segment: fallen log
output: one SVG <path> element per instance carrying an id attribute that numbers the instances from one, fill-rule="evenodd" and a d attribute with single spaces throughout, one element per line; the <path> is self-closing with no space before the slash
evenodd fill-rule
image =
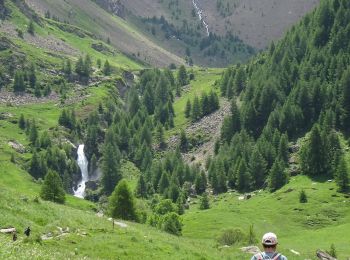
<path id="1" fill-rule="evenodd" d="M 13 228 L 8 228 L 0 229 L 0 233 L 8 234 L 11 233 L 16 232 L 16 229 L 12 227 Z"/>

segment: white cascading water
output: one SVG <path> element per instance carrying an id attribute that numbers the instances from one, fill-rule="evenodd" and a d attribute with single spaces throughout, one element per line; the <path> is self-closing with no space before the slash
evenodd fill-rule
<path id="1" fill-rule="evenodd" d="M 80 182 L 79 181 L 77 190 L 74 190 L 74 196 L 81 198 L 84 198 L 85 194 L 85 181 L 86 183 L 89 179 L 88 172 L 88 161 L 84 153 L 84 144 L 80 144 L 77 151 L 78 158 L 77 159 L 77 163 L 80 168 L 82 176 L 82 178 Z"/>

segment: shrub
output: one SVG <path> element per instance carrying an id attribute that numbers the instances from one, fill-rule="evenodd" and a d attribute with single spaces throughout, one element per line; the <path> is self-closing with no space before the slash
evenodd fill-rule
<path id="1" fill-rule="evenodd" d="M 335 245 L 332 243 L 330 247 L 330 251 L 327 251 L 327 253 L 331 256 L 335 258 L 337 258 L 337 255 Z"/>
<path id="2" fill-rule="evenodd" d="M 307 198 L 306 192 L 303 190 L 302 189 L 299 195 L 299 202 L 302 203 L 307 203 L 308 199 Z"/>
<path id="3" fill-rule="evenodd" d="M 249 230 L 248 236 L 247 240 L 248 244 L 253 245 L 258 243 L 258 239 L 257 238 L 254 230 L 254 226 L 252 225 L 250 225 Z"/>
<path id="4" fill-rule="evenodd" d="M 238 244 L 242 241 L 244 240 L 245 236 L 243 232 L 239 229 L 225 229 L 220 235 L 217 240 L 219 244 L 224 245 L 231 245 Z"/>
<path id="5" fill-rule="evenodd" d="M 156 214 L 163 215 L 168 214 L 166 213 L 177 212 L 178 210 L 176 204 L 174 204 L 170 199 L 166 199 L 161 201 L 160 201 L 158 205 L 156 206 L 154 211 L 155 211 Z"/>
<path id="6" fill-rule="evenodd" d="M 179 236 L 182 235 L 182 227 L 183 225 L 179 216 L 179 215 L 173 212 L 169 212 L 171 213 L 168 213 L 162 217 L 160 225 L 161 229 L 162 230 L 168 233 Z"/>

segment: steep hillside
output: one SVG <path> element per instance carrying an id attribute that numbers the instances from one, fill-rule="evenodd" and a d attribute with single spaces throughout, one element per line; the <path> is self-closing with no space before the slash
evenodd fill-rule
<path id="1" fill-rule="evenodd" d="M 90 32 L 98 39 L 108 42 L 117 49 L 126 54 L 145 63 L 163 67 L 172 63 L 177 64 L 181 64 L 184 62 L 181 58 L 162 48 L 139 32 L 137 28 L 128 23 L 116 16 L 114 16 L 105 11 L 92 1 L 72 0 L 68 1 L 26 0 L 29 6 L 43 16 L 49 11 L 52 17 L 63 22 L 67 22 Z"/>
<path id="2" fill-rule="evenodd" d="M 223 0 L 213 1 L 198 0 L 194 1 L 186 0 L 175 1 L 169 0 L 162 1 L 144 0 L 136 2 L 132 1 L 119 1 L 101 0 L 97 2 L 116 3 L 123 11 L 122 17 L 136 24 L 146 32 L 158 40 L 159 44 L 181 56 L 189 56 L 196 63 L 208 66 L 223 66 L 229 64 L 243 62 L 252 55 L 254 49 L 264 49 L 274 40 L 281 38 L 286 30 L 308 12 L 312 10 L 319 2 L 318 0 L 312 1 L 274 1 L 270 0 L 266 1 L 253 0 L 247 1 L 236 0 L 232 1 Z M 217 36 L 209 40 L 205 40 L 208 33 Z"/>
<path id="3" fill-rule="evenodd" d="M 316 6 L 319 2 L 319 0 L 306 1 L 308 0 L 295 1 L 281 0 L 283 1 L 263 0 L 265 1 L 255 0 L 244 1 L 240 0 L 219 0 L 215 1 L 205 0 L 194 1 L 203 12 L 204 19 L 209 25 L 209 31 L 221 35 L 226 35 L 227 32 L 231 32 L 235 35 L 239 36 L 242 40 L 258 49 L 262 49 L 268 46 L 272 40 L 276 40 L 280 38 L 288 28 Z M 178 6 L 175 1 L 166 1 L 144 0 L 136 2 L 120 0 L 119 2 L 134 14 L 143 17 L 164 16 L 166 20 L 170 21 L 175 24 L 180 25 L 184 19 L 191 20 L 191 12 L 194 8 L 193 1 L 183 0 L 178 1 Z M 203 26 L 202 30 L 206 30 Z"/>
<path id="4" fill-rule="evenodd" d="M 212 31 L 220 35 L 224 35 L 227 31 L 231 31 L 248 44 L 258 49 L 264 49 L 270 44 L 272 40 L 279 40 L 289 28 L 303 17 L 307 13 L 311 11 L 319 2 L 319 0 L 300 0 L 296 1 L 284 0 L 277 1 L 271 0 L 246 0 L 219 0 L 215 1 L 205 0 L 198 0 L 199 4 L 204 11 L 207 21 L 211 25 Z"/>
<path id="5" fill-rule="evenodd" d="M 249 191 L 267 186 L 271 191 L 277 190 L 287 183 L 290 176 L 302 173 L 316 179 L 337 179 L 340 191 L 348 192 L 347 151 L 349 132 L 349 71 L 349 19 L 350 7 L 348 1 L 324 0 L 317 9 L 292 28 L 278 44 L 272 44 L 267 52 L 261 54 L 246 66 L 235 66 L 224 72 L 220 85 L 222 95 L 231 99 L 232 115 L 226 118 L 221 131 L 221 145 L 214 160 L 208 165 L 209 177 L 216 192 L 224 192 L 228 188 L 224 184 L 227 179 L 230 187 L 243 191 Z"/>

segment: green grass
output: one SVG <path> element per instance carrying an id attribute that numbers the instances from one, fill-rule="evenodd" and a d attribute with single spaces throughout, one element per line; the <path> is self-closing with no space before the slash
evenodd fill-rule
<path id="1" fill-rule="evenodd" d="M 146 225 L 126 222 L 128 227 L 123 229 L 117 226 L 112 231 L 112 224 L 105 218 L 98 217 L 91 209 L 94 204 L 70 196 L 65 206 L 43 201 L 33 202 L 40 186 L 32 182 L 28 174 L 20 170 L 14 165 L 10 163 L 3 164 L 0 176 L 0 195 L 2 203 L 0 205 L 0 227 L 14 226 L 18 231 L 19 240 L 12 243 L 11 236 L 0 234 L 0 242 L 2 246 L 0 253 L 1 259 L 26 259 L 30 257 L 36 259 L 60 259 L 75 258 L 80 259 L 84 257 L 91 259 L 155 259 L 204 259 L 214 259 L 222 254 L 214 248 L 210 241 L 179 237 L 173 236 L 159 231 Z M 49 232 L 58 235 L 58 227 L 69 228 L 69 235 L 37 243 L 34 239 Z M 28 225 L 32 228 L 32 234 L 30 240 L 24 239 L 23 232 Z"/>
<path id="2" fill-rule="evenodd" d="M 239 194 L 234 192 L 221 195 L 215 198 L 216 202 L 211 197 L 211 209 L 203 211 L 198 209 L 198 204 L 192 206 L 190 210 L 184 217 L 184 237 L 210 239 L 219 235 L 222 230 L 228 228 L 240 228 L 248 234 L 249 226 L 253 224 L 258 238 L 268 231 L 276 232 L 279 238 L 281 251 L 285 253 L 289 259 L 296 259 L 315 258 L 315 251 L 320 248 L 328 251 L 331 243 L 335 244 L 340 260 L 350 256 L 350 238 L 348 234 L 350 230 L 350 199 L 341 194 L 336 192 L 336 184 L 332 183 L 326 183 L 314 182 L 305 176 L 299 176 L 291 179 L 290 183 L 275 193 L 270 193 L 265 191 L 258 193 L 249 200 L 238 200 Z M 304 204 L 299 203 L 299 193 L 302 189 L 306 190 L 309 202 Z M 290 248 L 301 253 L 301 258 L 292 255 Z"/>

